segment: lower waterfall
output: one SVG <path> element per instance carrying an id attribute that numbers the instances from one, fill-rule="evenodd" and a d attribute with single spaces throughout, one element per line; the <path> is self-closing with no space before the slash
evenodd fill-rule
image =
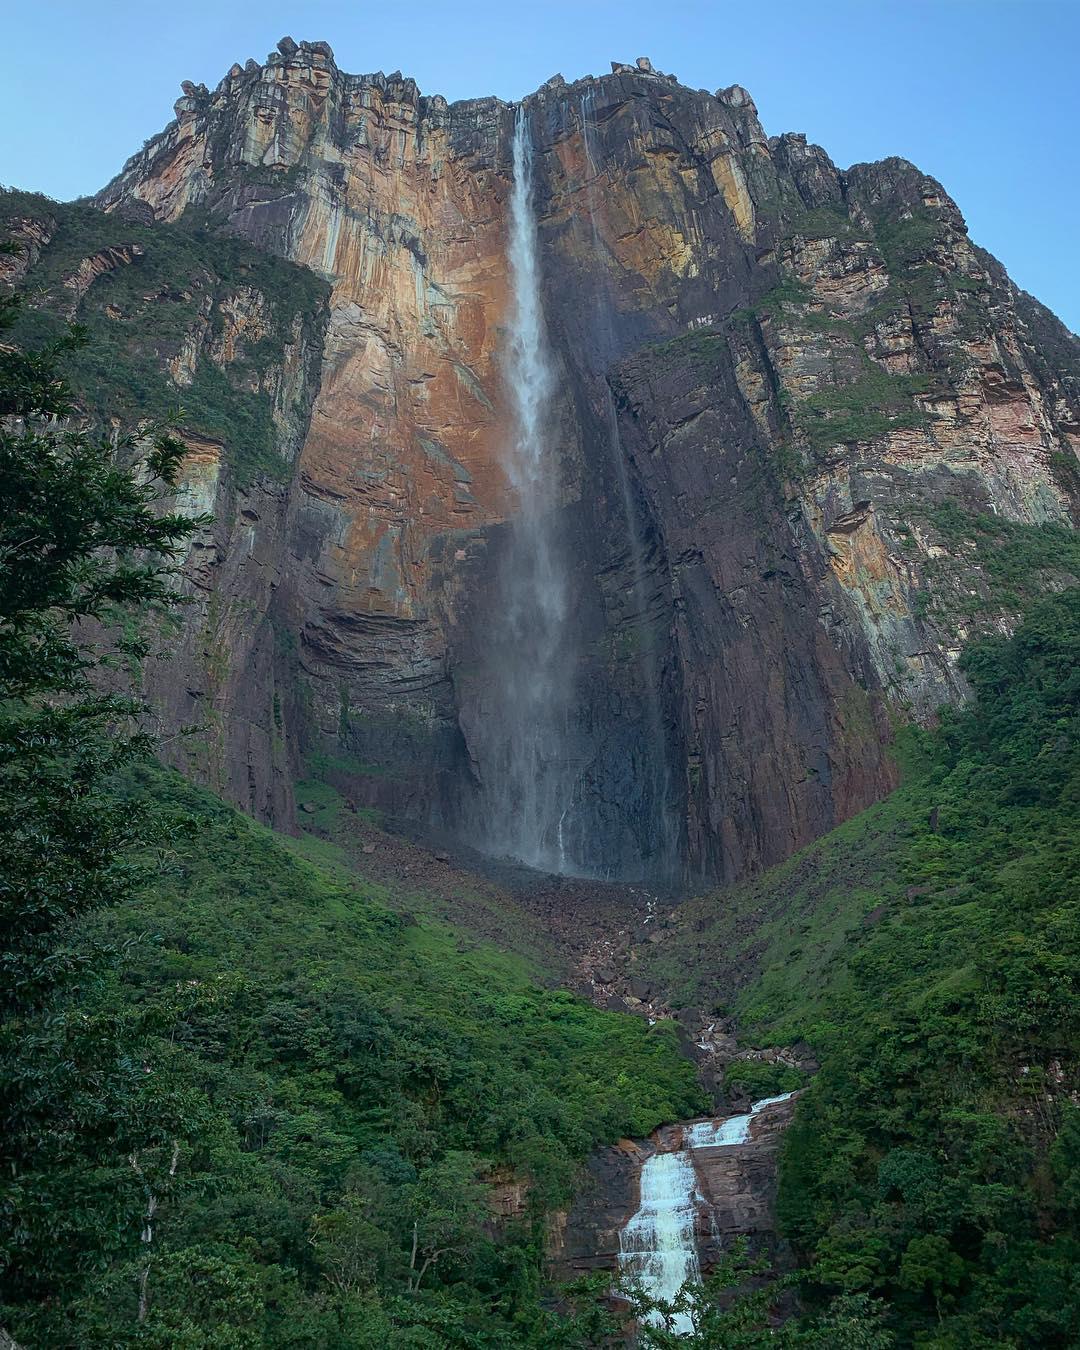
<path id="1" fill-rule="evenodd" d="M 652 1155 L 641 1170 L 639 1207 L 620 1232 L 619 1272 L 637 1282 L 649 1297 L 671 1304 L 684 1284 L 701 1280 L 696 1234 L 699 1211 L 706 1204 L 699 1187 L 693 1156 L 696 1150 L 749 1143 L 751 1121 L 763 1109 L 790 1099 L 794 1094 L 790 1092 L 754 1102 L 750 1112 L 720 1120 L 698 1121 L 685 1129 L 681 1150 Z M 690 1313 L 678 1312 L 666 1323 L 677 1335 L 689 1335 L 695 1330 Z M 646 1319 L 653 1325 L 665 1326 L 665 1318 L 655 1312 Z"/>
<path id="2" fill-rule="evenodd" d="M 638 1280 L 649 1297 L 671 1303 L 685 1283 L 700 1279 L 695 1233 L 699 1196 L 696 1175 L 689 1150 L 685 1150 L 655 1155 L 647 1160 L 641 1171 L 639 1208 L 620 1232 L 620 1272 Z M 679 1334 L 688 1334 L 694 1330 L 690 1315 L 678 1312 L 671 1320 L 671 1328 Z M 647 1320 L 663 1326 L 663 1318 L 654 1312 Z"/>

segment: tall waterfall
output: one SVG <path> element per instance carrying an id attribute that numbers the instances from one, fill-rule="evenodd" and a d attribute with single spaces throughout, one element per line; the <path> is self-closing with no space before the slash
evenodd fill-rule
<path id="1" fill-rule="evenodd" d="M 573 703 L 575 667 L 568 630 L 569 588 L 565 549 L 560 547 L 558 528 L 558 463 L 553 451 L 548 418 L 555 386 L 544 323 L 536 221 L 534 217 L 531 145 L 525 106 L 517 109 L 513 140 L 513 183 L 510 207 L 509 261 L 512 297 L 506 362 L 514 429 L 504 463 L 518 502 L 500 559 L 499 607 L 489 634 L 487 720 L 483 738 L 484 830 L 490 848 L 551 872 L 576 871 L 566 825 L 581 767 L 572 757 L 571 714 Z"/>
<path id="2" fill-rule="evenodd" d="M 754 1102 L 749 1113 L 694 1123 L 684 1130 L 682 1150 L 655 1154 L 647 1159 L 641 1170 L 639 1207 L 620 1232 L 620 1273 L 638 1281 L 649 1297 L 671 1304 L 685 1283 L 699 1281 L 701 1276 L 696 1234 L 699 1212 L 706 1204 L 699 1189 L 693 1154 L 698 1150 L 742 1145 L 749 1142 L 751 1121 L 758 1113 L 795 1095 L 790 1092 Z M 689 1335 L 695 1330 L 690 1314 L 682 1312 L 672 1315 L 668 1327 L 678 1335 Z M 664 1326 L 664 1318 L 656 1312 L 647 1319 L 654 1325 Z"/>

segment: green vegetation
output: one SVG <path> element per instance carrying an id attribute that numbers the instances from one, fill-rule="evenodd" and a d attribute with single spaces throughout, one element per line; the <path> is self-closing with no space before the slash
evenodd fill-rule
<path id="1" fill-rule="evenodd" d="M 781 1301 L 791 1302 L 791 1292 L 798 1283 L 798 1274 L 769 1271 L 766 1261 L 750 1259 L 746 1239 L 737 1239 L 717 1266 L 699 1283 L 687 1282 L 671 1302 L 651 1297 L 640 1285 L 621 1277 L 613 1283 L 638 1325 L 631 1343 L 640 1350 L 767 1350 L 891 1350 L 897 1343 L 884 1324 L 884 1307 L 864 1295 L 839 1295 L 817 1314 L 775 1324 Z M 606 1272 L 580 1280 L 563 1293 L 570 1307 L 572 1315 L 542 1340 L 545 1346 L 612 1347 L 628 1344 L 626 1315 L 603 1307 L 612 1290 L 611 1276 Z M 675 1315 L 692 1320 L 694 1332 L 674 1330 Z"/>
<path id="2" fill-rule="evenodd" d="M 109 1248 L 112 1216 L 102 1213 L 104 1247 L 88 1234 L 85 1197 L 95 1188 L 98 1155 L 79 1146 L 108 1138 L 113 1161 L 137 1143 L 141 1126 L 132 1113 L 130 1044 L 122 1037 L 122 1019 L 96 1019 L 70 1004 L 95 967 L 96 947 L 77 938 L 78 923 L 97 908 L 130 899 L 139 879 L 131 853 L 154 837 L 153 820 L 142 805 L 118 803 L 108 789 L 111 776 L 148 749 L 137 701 L 104 692 L 110 665 L 140 655 L 138 632 L 121 629 L 113 654 L 93 643 L 94 625 L 108 624 L 116 609 L 176 605 L 173 559 L 200 522 L 167 510 L 184 446 L 165 433 L 149 433 L 150 448 L 137 458 L 134 444 L 57 429 L 72 412 L 71 394 L 57 374 L 58 362 L 85 343 L 85 333 L 72 329 L 43 349 L 0 345 L 0 755 L 0 921 L 4 933 L 0 1010 L 0 1258 L 6 1289 L 55 1290 L 67 1263 Z M 19 296 L 0 297 L 0 330 L 11 330 L 19 315 Z M 81 1152 L 86 1167 L 71 1175 L 72 1152 Z M 128 469 L 117 468 L 116 452 L 135 463 Z"/>
<path id="3" fill-rule="evenodd" d="M 98 1336 L 172 1346 L 223 1323 L 238 1345 L 519 1344 L 542 1319 L 536 1304 L 543 1213 L 564 1198 L 576 1165 L 595 1145 L 701 1109 L 699 1091 L 670 1027 L 649 1029 L 638 1019 L 599 1012 L 569 994 L 536 987 L 518 959 L 469 942 L 439 922 L 395 914 L 377 888 L 330 877 L 281 839 L 175 776 L 143 769 L 126 791 L 196 825 L 193 835 L 159 859 L 153 888 L 136 904 L 102 913 L 83 938 L 125 953 L 80 1004 L 80 1012 L 102 1025 L 120 1009 L 138 1039 L 143 1111 L 153 1105 L 155 1138 L 142 1163 L 157 1196 L 155 1235 L 147 1255 L 150 1314 L 139 1327 L 139 1224 L 146 1204 L 141 1182 L 122 1162 L 98 1179 L 91 1219 L 124 1220 L 111 1251 L 92 1241 L 93 1268 L 67 1271 L 61 1308 L 19 1306 L 8 1317 L 32 1345 L 91 1343 Z M 527 1181 L 526 1214 L 496 1241 L 488 1221 L 486 1177 Z M 213 1290 L 192 1313 L 191 1293 L 205 1279 Z M 421 1256 L 411 1261 L 414 1224 L 418 1226 Z"/>
<path id="4" fill-rule="evenodd" d="M 788 308 L 794 306 L 804 306 L 810 304 L 813 298 L 809 289 L 792 276 L 786 276 L 761 296 L 754 306 L 752 312 L 759 315 L 779 316 Z"/>
<path id="5" fill-rule="evenodd" d="M 751 1059 L 740 1059 L 731 1064 L 725 1072 L 724 1081 L 726 1087 L 739 1087 L 743 1089 L 747 1097 L 752 1101 L 799 1089 L 806 1085 L 804 1077 L 798 1070 L 782 1063 Z"/>
<path id="6" fill-rule="evenodd" d="M 77 316 L 92 340 L 68 359 L 65 370 L 81 408 L 99 424 L 171 417 L 181 410 L 183 427 L 224 443 L 237 481 L 243 486 L 261 474 L 282 478 L 289 470 L 277 447 L 272 396 L 262 384 L 267 367 L 278 361 L 297 324 L 309 343 L 315 342 L 329 289 L 312 272 L 205 228 L 161 224 L 147 225 L 79 203 L 59 204 L 31 193 L 0 191 L 0 229 L 20 218 L 51 222 L 51 237 L 25 282 L 34 304 L 24 306 L 12 337 L 27 345 L 51 342 L 66 331 L 66 316 L 76 296 L 64 283 L 86 258 L 109 247 L 136 245 L 142 254 L 97 278 L 77 307 Z M 208 343 L 222 337 L 229 299 L 243 289 L 255 293 L 260 309 L 258 335 L 240 339 L 233 359 L 219 366 L 204 351 L 195 361 L 191 384 L 177 385 L 167 367 L 181 351 L 186 337 L 206 325 Z"/>
<path id="7" fill-rule="evenodd" d="M 650 344 L 645 349 L 658 370 L 664 371 L 684 366 L 704 372 L 713 369 L 725 350 L 722 330 L 710 327 L 701 327 L 663 342 Z"/>
<path id="8" fill-rule="evenodd" d="M 822 454 L 837 444 L 871 440 L 892 430 L 925 425 L 927 418 L 915 402 L 915 395 L 926 392 L 929 385 L 928 377 L 920 375 L 894 375 L 866 359 L 864 372 L 857 380 L 823 389 L 800 402 L 794 412 L 795 422 L 806 438 L 812 452 Z"/>
<path id="9" fill-rule="evenodd" d="M 877 327 L 905 307 L 925 322 L 946 298 L 956 305 L 962 332 L 971 335 L 983 327 L 976 295 L 983 289 L 981 281 L 939 267 L 930 256 L 935 245 L 946 237 L 942 218 L 923 208 L 901 218 L 894 213 L 879 213 L 871 232 L 859 227 L 841 208 L 825 206 L 803 214 L 792 222 L 786 237 L 876 241 L 889 273 L 889 285 L 862 316 L 842 319 L 824 309 L 805 285 L 788 273 L 749 308 L 732 313 L 729 321 L 742 326 L 758 318 L 768 318 L 829 336 L 863 366 L 858 378 L 839 383 L 788 406 L 787 414 L 806 442 L 811 463 L 835 446 L 872 440 L 897 429 L 923 427 L 929 418 L 918 404 L 917 396 L 931 392 L 935 379 L 926 373 L 890 374 L 870 359 L 864 346 Z M 787 477 L 797 478 L 807 469 L 794 445 L 786 444 L 781 468 Z"/>
<path id="10" fill-rule="evenodd" d="M 1053 451 L 1050 456 L 1050 467 L 1056 479 L 1066 492 L 1074 495 L 1080 495 L 1080 462 L 1073 451 Z"/>
<path id="11" fill-rule="evenodd" d="M 794 219 L 787 228 L 786 235 L 789 239 L 797 235 L 810 240 L 825 239 L 838 237 L 851 240 L 868 239 L 872 236 L 854 221 L 843 206 L 837 205 L 823 205 L 805 211 Z"/>
<path id="12" fill-rule="evenodd" d="M 829 333 L 842 332 L 848 329 L 848 325 L 822 310 L 809 288 L 792 276 L 786 274 L 774 286 L 764 293 L 749 307 L 736 310 L 729 315 L 727 323 L 744 329 L 761 319 L 772 319 L 797 324 L 803 328 Z"/>
<path id="13" fill-rule="evenodd" d="M 937 263 L 933 256 L 935 247 L 947 239 L 947 230 L 939 215 L 920 207 L 904 218 L 889 212 L 878 213 L 874 222 L 874 237 L 889 272 L 889 285 L 876 302 L 853 327 L 862 338 L 902 308 L 908 308 L 917 321 L 927 322 L 945 299 L 954 305 L 962 337 L 974 337 L 985 328 L 985 312 L 979 299 L 986 287 L 982 279 L 969 277 Z"/>
<path id="14" fill-rule="evenodd" d="M 940 730 L 909 739 L 905 783 L 889 798 L 765 877 L 692 907 L 686 932 L 655 959 L 654 975 L 696 970 L 681 986 L 689 1001 L 715 1000 L 741 966 L 734 1009 L 763 1044 L 807 1038 L 823 1066 L 802 1102 L 786 1144 L 780 1196 L 780 1220 L 809 1269 L 808 1308 L 839 1291 L 885 1299 L 898 1345 L 1067 1347 L 1080 1338 L 1080 1306 L 1074 1274 L 1080 1251 L 1078 1192 L 1080 1113 L 1071 1102 L 1080 1082 L 1080 845 L 1075 830 L 1080 783 L 1080 589 L 1037 602 L 1013 639 L 987 638 L 969 648 L 962 665 L 977 694 L 971 709 L 944 715 Z"/>
<path id="15" fill-rule="evenodd" d="M 785 238 L 875 240 L 890 272 L 890 284 L 865 314 L 851 319 L 838 318 L 819 303 L 807 286 L 788 272 L 749 307 L 731 312 L 723 327 L 746 328 L 759 320 L 771 320 L 826 335 L 843 344 L 844 356 L 862 368 L 857 378 L 840 381 L 794 403 L 781 393 L 782 408 L 807 447 L 802 452 L 790 438 L 779 446 L 777 467 L 786 479 L 799 479 L 813 462 L 835 447 L 873 440 L 894 430 L 926 426 L 930 420 L 916 399 L 932 390 L 934 378 L 924 373 L 892 374 L 870 359 L 863 345 L 876 326 L 906 305 L 925 319 L 945 296 L 961 303 L 961 318 L 968 313 L 967 292 L 981 289 L 978 281 L 943 270 L 927 256 L 945 234 L 940 217 L 921 209 L 904 218 L 882 213 L 871 232 L 858 226 L 841 207 L 824 206 L 804 213 L 792 221 Z M 686 363 L 706 369 L 717 359 L 717 343 L 724 329 L 698 331 L 651 348 L 664 368 Z"/>
<path id="16" fill-rule="evenodd" d="M 881 251 L 890 274 L 895 277 L 902 277 L 921 264 L 925 264 L 934 247 L 945 239 L 945 230 L 941 218 L 925 208 L 918 208 L 905 217 L 893 211 L 880 211 L 874 219 L 874 239 Z"/>
<path id="17" fill-rule="evenodd" d="M 950 618 L 960 617 L 976 621 L 1006 612 L 1015 614 L 1024 610 L 1047 591 L 1080 584 L 1080 534 L 1070 526 L 1054 523 L 1030 525 L 995 516 L 970 513 L 952 503 L 942 502 L 925 512 L 926 518 L 950 556 L 926 563 L 927 574 L 941 583 L 922 594 L 921 614 Z M 979 570 L 974 578 L 966 563 Z"/>
<path id="18" fill-rule="evenodd" d="M 451 867 L 425 879 L 421 860 L 431 857 L 424 849 L 415 850 L 381 831 L 381 812 L 351 804 L 335 785 L 341 766 L 360 763 L 349 758 L 314 754 L 306 757 L 310 777 L 297 784 L 297 800 L 303 836 L 289 845 L 328 874 L 353 880 L 375 870 L 387 879 L 379 891 L 385 904 L 397 912 L 427 917 L 453 927 L 460 944 L 486 944 L 513 955 L 523 963 L 522 968 L 543 985 L 571 978 L 566 953 L 554 942 L 545 922 L 507 890 Z M 389 865 L 389 857 L 397 853 L 398 864 Z"/>

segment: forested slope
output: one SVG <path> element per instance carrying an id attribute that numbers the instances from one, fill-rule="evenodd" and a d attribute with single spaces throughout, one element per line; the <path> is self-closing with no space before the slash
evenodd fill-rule
<path id="1" fill-rule="evenodd" d="M 1080 1338 L 1080 1291 L 1077 1286 L 1080 1155 L 1080 838 L 1080 591 L 1073 589 L 1035 603 L 1013 638 L 985 638 L 970 647 L 961 662 L 976 694 L 968 710 L 944 714 L 940 728 L 908 740 L 906 781 L 891 797 L 755 881 L 687 904 L 675 935 L 641 960 L 688 1000 L 736 1012 L 744 1033 L 765 1045 L 805 1038 L 823 1061 L 789 1132 L 782 1169 L 779 1206 L 781 1225 L 810 1269 L 809 1295 L 861 1290 L 887 1299 L 899 1344 L 1069 1346 Z"/>

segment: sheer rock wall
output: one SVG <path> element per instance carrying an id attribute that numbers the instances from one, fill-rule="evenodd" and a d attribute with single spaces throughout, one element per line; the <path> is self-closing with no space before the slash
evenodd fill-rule
<path id="1" fill-rule="evenodd" d="M 616 63 L 613 74 L 568 85 L 557 76 L 529 98 L 547 323 L 560 378 L 551 418 L 551 457 L 573 569 L 583 818 L 601 871 L 733 877 L 783 857 L 891 787 L 890 719 L 924 718 L 965 692 L 954 665 L 967 623 L 925 593 L 986 589 L 979 561 L 948 541 L 932 515 L 944 503 L 1025 523 L 1068 522 L 1075 509 L 1080 418 L 1077 341 L 969 241 L 960 213 L 938 184 L 901 159 L 841 171 L 801 136 L 766 137 L 744 89 L 688 90 L 669 76 Z M 475 677 L 510 500 L 500 457 L 509 429 L 501 352 L 509 298 L 505 255 L 513 107 L 491 98 L 448 105 L 399 75 L 345 75 L 325 44 L 283 42 L 264 64 L 235 65 L 215 91 L 186 84 L 173 121 L 96 199 L 105 212 L 211 225 L 312 269 L 331 286 L 312 404 L 287 484 L 242 493 L 214 478 L 214 449 L 194 443 L 191 471 L 214 499 L 215 533 L 190 564 L 192 580 L 247 616 L 220 634 L 217 714 L 225 723 L 273 726 L 262 750 L 233 756 L 223 769 L 225 791 L 261 815 L 289 827 L 289 780 L 305 759 L 357 801 L 469 833 L 480 767 L 469 743 L 484 694 Z M 265 655 L 249 634 L 268 613 L 287 640 Z M 249 586 L 245 549 L 273 584 Z M 163 686 L 159 695 L 178 717 L 183 699 Z"/>

